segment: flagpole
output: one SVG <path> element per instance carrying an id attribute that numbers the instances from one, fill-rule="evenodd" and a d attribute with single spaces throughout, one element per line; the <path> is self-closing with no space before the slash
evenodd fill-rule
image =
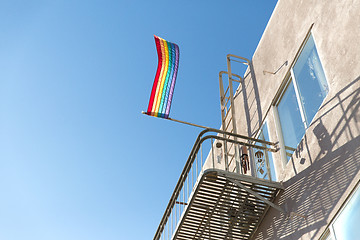
<path id="1" fill-rule="evenodd" d="M 206 129 L 214 129 L 209 127 L 208 127 L 192 123 L 188 122 L 175 119 L 171 118 L 161 118 L 164 119 L 180 123 L 196 127 Z M 142 111 L 142 114 L 149 116 L 150 116 L 152 115 L 148 115 L 146 112 Z M 154 115 L 153 117 L 155 117 Z"/>

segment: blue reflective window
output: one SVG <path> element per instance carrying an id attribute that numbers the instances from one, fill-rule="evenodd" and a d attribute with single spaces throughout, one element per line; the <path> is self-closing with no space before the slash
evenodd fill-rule
<path id="1" fill-rule="evenodd" d="M 291 81 L 284 94 L 279 104 L 278 105 L 278 109 L 280 121 L 283 133 L 283 138 L 285 145 L 294 148 L 296 148 L 298 144 L 304 135 L 305 133 L 305 128 L 301 116 L 300 112 L 300 108 L 298 104 L 296 95 L 292 81 Z"/>
<path id="2" fill-rule="evenodd" d="M 310 35 L 296 62 L 291 70 L 291 76 L 289 79 L 289 84 L 283 95 L 277 107 L 285 146 L 296 148 L 300 142 L 305 133 L 305 130 L 313 119 L 329 91 L 328 85 L 325 76 L 312 35 Z M 292 154 L 288 154 L 288 160 L 290 155 Z"/>
<path id="3" fill-rule="evenodd" d="M 322 103 L 329 91 L 328 85 L 325 76 L 315 45 L 314 41 L 312 36 L 310 35 L 308 40 L 298 59 L 293 68 L 294 76 L 298 87 L 301 103 L 303 106 L 306 118 L 305 121 L 309 125 Z"/>
<path id="4" fill-rule="evenodd" d="M 336 219 L 333 224 L 334 235 L 337 240 L 348 240 L 359 239 L 360 233 L 359 222 L 360 224 L 360 191 L 358 188 L 357 190 L 345 207 L 340 213 Z"/>

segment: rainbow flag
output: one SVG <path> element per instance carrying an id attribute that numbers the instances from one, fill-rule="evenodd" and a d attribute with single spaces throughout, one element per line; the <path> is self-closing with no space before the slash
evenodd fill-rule
<path id="1" fill-rule="evenodd" d="M 164 118 L 168 118 L 175 85 L 177 75 L 179 59 L 179 49 L 178 45 L 174 44 L 154 35 L 158 56 L 158 65 L 156 74 L 152 89 L 147 112 L 145 113 L 148 115 Z"/>

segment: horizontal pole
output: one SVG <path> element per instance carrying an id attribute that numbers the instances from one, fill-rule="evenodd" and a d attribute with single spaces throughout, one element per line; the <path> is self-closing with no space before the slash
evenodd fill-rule
<path id="1" fill-rule="evenodd" d="M 163 119 L 168 120 L 184 124 L 197 127 L 205 129 L 212 129 L 212 128 L 196 124 L 188 122 L 175 119 L 171 118 L 160 118 Z M 155 116 L 150 115 L 143 111 L 142 110 L 142 114 L 154 117 L 157 117 Z"/>
<path id="2" fill-rule="evenodd" d="M 237 137 L 251 141 L 256 141 L 254 142 L 262 143 L 273 146 L 277 147 L 277 143 L 275 143 L 267 141 L 254 138 L 248 137 L 244 135 L 237 134 L 213 128 L 200 125 L 187 122 L 171 118 L 162 118 L 160 119 L 165 119 L 180 123 L 181 123 L 197 127 L 207 130 L 219 133 L 229 135 L 227 136 Z M 143 111 L 142 110 L 142 114 L 150 116 L 155 117 L 155 116 L 150 115 Z M 158 118 L 157 116 L 156 118 Z"/>

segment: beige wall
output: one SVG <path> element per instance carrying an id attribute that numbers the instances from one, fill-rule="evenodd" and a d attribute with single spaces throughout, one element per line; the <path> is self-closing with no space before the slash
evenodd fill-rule
<path id="1" fill-rule="evenodd" d="M 253 71 L 247 73 L 244 82 L 240 87 L 241 93 L 235 100 L 236 105 L 238 133 L 254 136 L 265 118 L 267 119 L 270 132 L 271 141 L 276 142 L 278 138 L 275 128 L 274 117 L 271 107 L 275 99 L 275 95 L 286 77 L 310 29 L 314 38 L 317 49 L 330 87 L 330 91 L 323 104 L 306 133 L 291 161 L 283 168 L 280 158 L 280 153 L 275 155 L 280 180 L 284 183 L 286 190 L 278 197 L 278 202 L 289 211 L 294 211 L 308 216 L 306 220 L 298 217 L 288 218 L 271 208 L 261 225 L 254 239 L 318 239 L 334 216 L 354 186 L 359 180 L 360 162 L 360 0 L 279 0 L 277 5 L 252 59 Z M 275 75 L 262 73 L 264 71 L 276 72 L 287 60 L 288 64 L 283 66 Z"/>

